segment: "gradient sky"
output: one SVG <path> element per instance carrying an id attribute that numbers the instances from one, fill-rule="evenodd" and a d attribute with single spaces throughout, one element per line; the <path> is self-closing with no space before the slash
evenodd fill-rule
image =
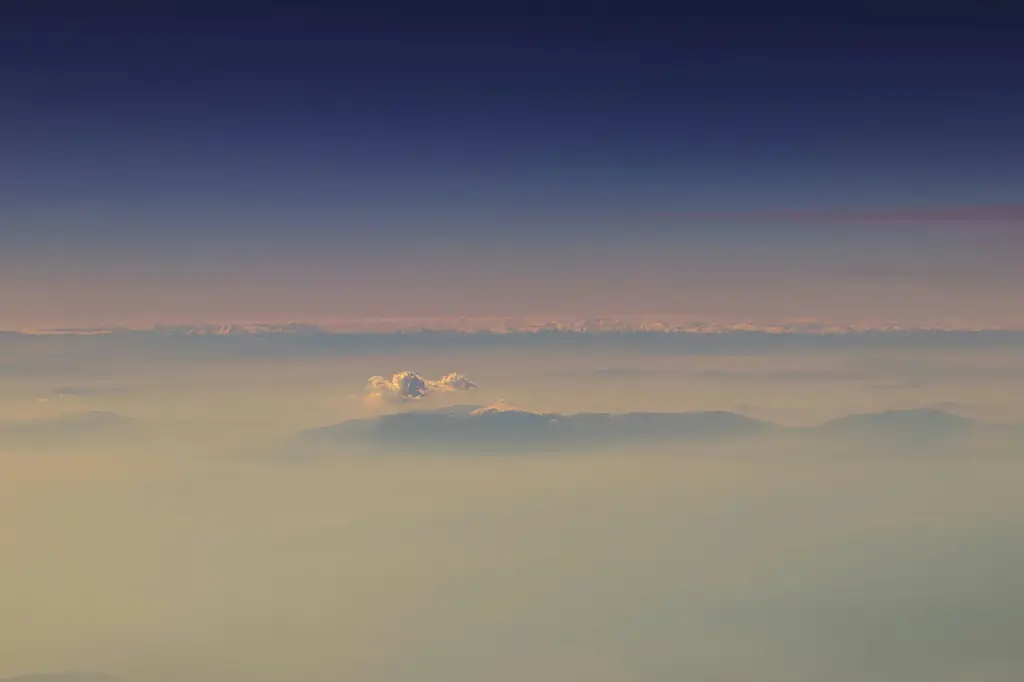
<path id="1" fill-rule="evenodd" d="M 243 16 L 207 8 L 163 13 L 122 3 L 7 2 L 0 11 L 0 287 L 5 292 L 0 327 L 387 316 L 656 313 L 924 321 L 945 318 L 1010 325 L 1024 293 L 1024 162 L 1024 49 L 1018 12 L 959 8 L 959 13 L 816 9 L 708 8 L 657 14 L 639 5 L 495 9 L 400 3 L 381 8 L 268 10 L 273 3 L 251 3 Z"/>

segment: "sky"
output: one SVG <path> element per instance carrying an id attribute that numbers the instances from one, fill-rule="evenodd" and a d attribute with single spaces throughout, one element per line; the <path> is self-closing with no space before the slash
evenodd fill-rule
<path id="1" fill-rule="evenodd" d="M 0 0 L 0 682 L 520 681 L 1017 682 L 1024 678 L 1024 463 L 1019 454 L 1024 425 L 1024 136 L 1024 16 L 997 3 L 961 8 L 779 3 L 558 3 L 332 2 L 185 2 Z"/>
<path id="2" fill-rule="evenodd" d="M 942 319 L 992 326 L 1020 324 L 1024 157 L 1018 122 L 1024 118 L 1024 49 L 1019 44 L 1020 16 L 997 6 L 918 14 L 896 9 L 703 7 L 653 11 L 641 4 L 551 8 L 523 3 L 501 8 L 401 3 L 381 9 L 353 4 L 348 9 L 252 2 L 244 14 L 198 5 L 161 10 L 120 3 L 8 2 L 0 10 L 0 212 L 0 288 L 19 293 L 0 306 L 0 328 L 387 317 L 647 314 L 929 322 Z"/>

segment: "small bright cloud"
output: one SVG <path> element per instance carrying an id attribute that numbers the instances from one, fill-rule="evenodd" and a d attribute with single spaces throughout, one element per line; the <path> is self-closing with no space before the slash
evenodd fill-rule
<path id="1" fill-rule="evenodd" d="M 427 379 L 414 372 L 406 370 L 394 374 L 390 379 L 380 376 L 372 376 L 367 382 L 365 399 L 370 402 L 405 403 L 420 400 L 434 394 L 469 390 L 477 388 L 477 384 L 466 377 L 453 372 L 436 380 Z"/>

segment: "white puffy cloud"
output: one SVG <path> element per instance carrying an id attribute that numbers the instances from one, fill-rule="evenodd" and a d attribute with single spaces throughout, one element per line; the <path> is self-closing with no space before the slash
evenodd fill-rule
<path id="1" fill-rule="evenodd" d="M 477 384 L 466 377 L 454 372 L 435 380 L 427 379 L 414 372 L 406 370 L 394 374 L 390 379 L 380 376 L 374 376 L 369 379 L 366 388 L 366 400 L 373 402 L 383 402 L 400 403 L 416 401 L 437 393 L 463 391 L 478 388 Z"/>
<path id="2" fill-rule="evenodd" d="M 436 382 L 427 382 L 434 384 L 433 389 L 438 390 L 453 391 L 468 390 L 478 388 L 477 384 L 466 377 L 453 372 L 444 376 Z"/>

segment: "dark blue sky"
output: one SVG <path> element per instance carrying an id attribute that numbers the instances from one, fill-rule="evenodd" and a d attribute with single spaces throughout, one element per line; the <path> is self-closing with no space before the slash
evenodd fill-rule
<path id="1" fill-rule="evenodd" d="M 931 244 L 938 250 L 921 261 L 944 265 L 963 241 L 947 222 L 925 219 L 888 225 L 884 217 L 856 226 L 827 212 L 914 210 L 1024 204 L 1024 87 L 1024 22 L 1008 9 L 910 10 L 712 6 L 656 12 L 632 3 L 490 8 L 403 3 L 382 8 L 292 7 L 256 2 L 234 12 L 208 5 L 160 11 L 127 3 L 46 3 L 6 2 L 0 13 L 0 220 L 7 245 L 0 259 L 20 277 L 33 268 L 108 277 L 97 292 L 131 275 L 142 280 L 163 268 L 168 283 L 188 276 L 188 263 L 260 268 L 268 260 L 322 273 L 308 288 L 351 285 L 330 267 L 370 277 L 381 258 L 407 273 L 430 262 L 438 296 L 449 295 L 474 276 L 528 261 L 586 287 L 573 275 L 628 261 L 627 272 L 675 281 L 671 263 L 706 262 L 735 246 L 761 245 L 784 267 L 787 254 L 816 243 L 817 253 L 841 251 L 853 238 L 858 254 Z M 821 211 L 815 222 L 779 220 L 779 211 Z M 747 211 L 745 219 L 707 221 L 699 213 Z M 397 312 L 403 278 L 380 305 Z M 1006 252 L 1005 236 L 974 260 Z M 666 259 L 671 248 L 689 255 Z"/>

